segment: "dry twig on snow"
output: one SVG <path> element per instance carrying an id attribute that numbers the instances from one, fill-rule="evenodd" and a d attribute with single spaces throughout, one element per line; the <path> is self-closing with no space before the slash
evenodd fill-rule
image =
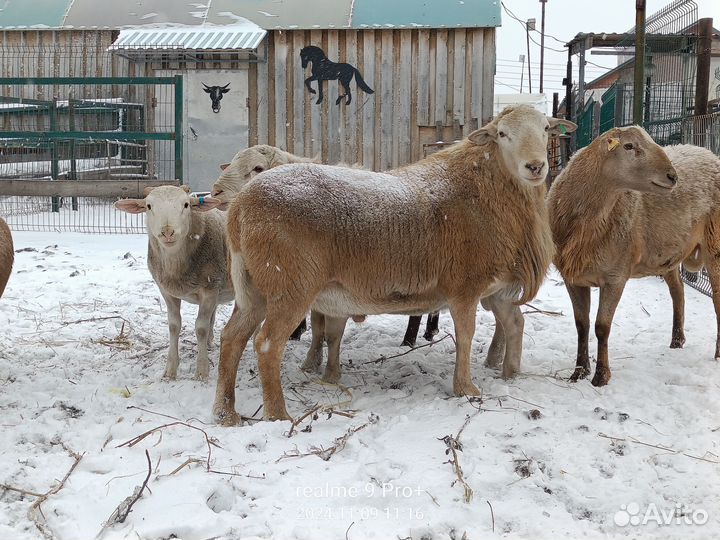
<path id="1" fill-rule="evenodd" d="M 301 453 L 297 448 L 291 452 L 286 452 L 279 458 L 275 462 L 277 463 L 284 459 L 300 457 L 304 457 L 312 455 L 319 457 L 325 461 L 329 461 L 334 454 L 344 449 L 347 442 L 354 434 L 379 421 L 379 417 L 371 412 L 367 422 L 359 426 L 353 428 L 349 428 L 343 436 L 336 438 L 331 446 L 327 448 L 319 447 L 311 447 L 307 453 Z"/>
<path id="2" fill-rule="evenodd" d="M 63 447 L 74 460 L 70 468 L 60 482 L 54 487 L 42 494 L 3 484 L 0 484 L 0 488 L 20 493 L 24 495 L 37 497 L 28 510 L 27 515 L 28 519 L 33 522 L 45 539 L 52 540 L 54 537 L 51 531 L 47 525 L 41 507 L 42 503 L 46 501 L 49 497 L 59 492 L 64 486 L 66 482 L 79 463 L 85 453 L 79 454 L 70 449 L 63 444 Z"/>
<path id="3" fill-rule="evenodd" d="M 381 363 L 387 360 L 404 356 L 416 350 L 421 349 L 426 347 L 430 347 L 448 338 L 448 337 L 452 338 L 452 334 L 446 333 L 446 335 L 439 339 L 423 345 L 412 347 L 408 350 L 404 352 L 395 355 L 387 356 L 382 356 L 374 360 L 363 362 L 362 365 L 374 363 Z"/>
<path id="4" fill-rule="evenodd" d="M 479 409 L 471 415 L 467 415 L 465 421 L 459 431 L 455 436 L 449 435 L 437 439 L 444 442 L 446 446 L 446 455 L 452 454 L 452 458 L 447 463 L 451 464 L 458 480 L 453 481 L 451 486 L 458 482 L 462 484 L 464 491 L 464 503 L 470 503 L 473 497 L 474 493 L 472 489 L 466 481 L 464 475 L 463 471 L 459 463 L 458 452 L 462 452 L 463 448 L 459 439 L 462 433 L 472 419 L 480 413 L 483 409 Z"/>

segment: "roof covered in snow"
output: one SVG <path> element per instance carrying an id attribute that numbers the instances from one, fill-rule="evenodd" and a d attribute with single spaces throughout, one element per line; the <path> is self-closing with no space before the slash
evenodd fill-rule
<path id="1" fill-rule="evenodd" d="M 5 0 L 0 3 L 0 29 L 36 29 L 105 28 L 118 29 L 149 25 L 158 26 L 183 25 L 223 25 L 234 24 L 239 20 L 248 19 L 264 29 L 391 28 L 426 27 L 430 28 L 455 27 L 489 27 L 500 26 L 500 0 L 209 0 L 134 0 L 130 2 L 111 0 Z"/>

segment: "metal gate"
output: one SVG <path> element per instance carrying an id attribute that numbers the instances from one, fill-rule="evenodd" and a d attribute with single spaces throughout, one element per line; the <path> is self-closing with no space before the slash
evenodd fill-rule
<path id="1" fill-rule="evenodd" d="M 14 230 L 68 230 L 84 232 L 144 232 L 143 217 L 118 213 L 111 204 L 118 196 L 137 196 L 145 186 L 183 182 L 183 85 L 181 76 L 169 77 L 0 77 L 0 87 L 5 95 L 0 95 L 0 213 Z"/>

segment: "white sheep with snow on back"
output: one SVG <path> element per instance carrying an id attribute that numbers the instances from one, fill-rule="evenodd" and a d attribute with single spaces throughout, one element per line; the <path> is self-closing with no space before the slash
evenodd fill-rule
<path id="1" fill-rule="evenodd" d="M 226 261 L 225 214 L 202 205 L 204 199 L 190 196 L 183 188 L 171 186 L 146 189 L 145 199 L 124 199 L 114 203 L 117 209 L 130 213 L 146 213 L 146 223 L 148 235 L 148 268 L 167 305 L 170 345 L 164 378 L 176 379 L 179 361 L 178 344 L 181 322 L 181 301 L 185 301 L 199 306 L 195 329 L 198 345 L 196 379 L 207 380 L 209 373 L 208 346 L 212 343 L 215 314 L 218 304 L 231 302 L 234 297 L 231 283 L 228 278 Z"/>

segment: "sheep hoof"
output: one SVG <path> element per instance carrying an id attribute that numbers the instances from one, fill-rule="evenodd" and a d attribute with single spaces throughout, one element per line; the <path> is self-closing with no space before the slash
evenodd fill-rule
<path id="1" fill-rule="evenodd" d="M 336 384 L 340 381 L 341 377 L 341 373 L 338 371 L 329 371 L 326 369 L 322 377 L 322 381 L 332 384 Z"/>
<path id="2" fill-rule="evenodd" d="M 499 354 L 488 354 L 488 357 L 486 358 L 485 365 L 486 367 L 496 369 L 500 367 L 503 362 L 503 357 Z"/>
<path id="3" fill-rule="evenodd" d="M 576 366 L 574 371 L 570 378 L 570 382 L 576 382 L 581 379 L 585 379 L 590 373 L 589 368 L 584 366 Z"/>
<path id="4" fill-rule="evenodd" d="M 471 381 L 465 381 L 467 382 L 457 383 L 457 381 L 454 385 L 454 394 L 459 397 L 468 396 L 480 396 L 481 392 L 479 388 Z"/>
<path id="5" fill-rule="evenodd" d="M 287 420 L 292 421 L 292 417 L 288 413 L 283 406 L 282 410 L 278 410 L 271 414 L 265 414 L 263 418 L 267 421 L 283 421 Z"/>
<path id="6" fill-rule="evenodd" d="M 600 368 L 596 368 L 595 374 L 591 382 L 593 386 L 599 387 L 607 385 L 611 377 L 611 373 L 609 369 Z"/>
<path id="7" fill-rule="evenodd" d="M 170 372 L 166 370 L 164 374 L 163 375 L 162 380 L 168 380 L 166 381 L 176 380 L 177 376 L 177 373 L 173 371 L 174 372 Z"/>
<path id="8" fill-rule="evenodd" d="M 319 372 L 322 361 L 322 357 L 318 358 L 314 356 L 306 358 L 306 359 L 300 368 L 303 372 L 314 373 Z"/>
<path id="9" fill-rule="evenodd" d="M 241 416 L 237 414 L 238 413 L 231 409 L 221 409 L 216 408 L 213 412 L 213 415 L 217 423 L 224 427 L 229 427 L 238 426 L 242 425 L 242 420 Z"/>
<path id="10" fill-rule="evenodd" d="M 209 373 L 207 372 L 196 372 L 195 377 L 196 380 L 203 382 L 207 382 L 209 378 Z"/>
<path id="11" fill-rule="evenodd" d="M 518 371 L 518 369 L 513 367 L 509 367 L 509 363 L 504 363 L 503 366 L 502 378 L 505 379 L 509 379 L 514 378 Z"/>
<path id="12" fill-rule="evenodd" d="M 683 348 L 684 345 L 686 340 L 684 336 L 677 336 L 673 337 L 670 344 L 670 348 L 676 349 L 679 348 Z"/>

